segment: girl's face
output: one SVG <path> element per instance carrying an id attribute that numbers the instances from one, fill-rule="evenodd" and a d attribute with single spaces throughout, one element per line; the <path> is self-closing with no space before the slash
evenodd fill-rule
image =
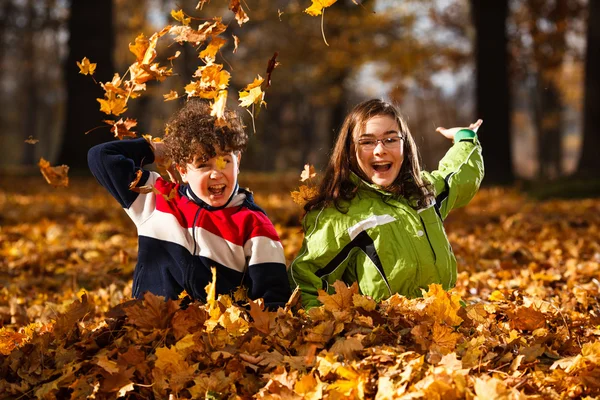
<path id="1" fill-rule="evenodd" d="M 354 139 L 357 159 L 359 167 L 371 183 L 384 187 L 391 185 L 397 177 L 400 171 L 404 158 L 404 143 L 403 135 L 396 120 L 390 116 L 386 115 L 381 115 L 373 117 L 367 121 L 364 131 L 358 133 Z"/>
<path id="2" fill-rule="evenodd" d="M 216 151 L 218 155 L 203 162 L 201 155 L 197 155 L 191 162 L 186 164 L 185 168 L 179 167 L 179 171 L 183 179 L 187 182 L 194 193 L 204 202 L 213 207 L 220 207 L 226 204 L 233 192 L 235 188 L 239 171 L 239 162 L 241 158 L 241 154 L 233 152 L 224 152 Z"/>

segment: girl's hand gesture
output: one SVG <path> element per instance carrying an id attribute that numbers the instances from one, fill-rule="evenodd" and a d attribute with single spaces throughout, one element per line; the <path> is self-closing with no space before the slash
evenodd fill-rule
<path id="1" fill-rule="evenodd" d="M 439 127 L 435 130 L 447 138 L 451 140 L 454 140 L 455 134 L 459 131 L 463 129 L 468 129 L 473 131 L 476 132 L 482 124 L 483 123 L 482 119 L 478 119 L 477 121 L 471 124 L 467 127 L 461 127 L 447 128 Z"/>

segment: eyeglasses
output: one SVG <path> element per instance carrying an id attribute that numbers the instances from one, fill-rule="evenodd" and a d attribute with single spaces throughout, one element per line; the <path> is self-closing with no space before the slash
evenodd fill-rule
<path id="1" fill-rule="evenodd" d="M 399 147 L 401 141 L 405 138 L 402 136 L 392 136 L 394 137 L 389 137 L 381 139 L 364 138 L 357 141 L 359 147 L 364 150 L 371 150 L 375 149 L 378 143 L 380 143 L 387 149 L 393 149 Z"/>

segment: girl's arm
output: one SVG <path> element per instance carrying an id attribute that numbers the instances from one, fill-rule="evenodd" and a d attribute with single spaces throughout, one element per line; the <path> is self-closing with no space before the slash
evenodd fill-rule
<path id="1" fill-rule="evenodd" d="M 341 280 L 348 263 L 348 257 L 343 253 L 350 241 L 348 235 L 337 235 L 333 228 L 332 224 L 325 220 L 320 224 L 319 217 L 323 211 L 315 211 L 305 215 L 304 226 L 305 237 L 298 256 L 292 263 L 288 272 L 291 287 L 300 287 L 302 305 L 306 308 L 318 307 L 322 303 L 317 299 L 319 290 L 327 290 L 329 281 Z"/>
<path id="2" fill-rule="evenodd" d="M 424 171 L 423 176 L 434 186 L 436 198 L 435 206 L 441 218 L 445 219 L 451 210 L 457 208 L 465 206 L 473 198 L 479 187 L 484 175 L 484 167 L 481 148 L 476 132 L 483 121 L 479 120 L 467 128 L 453 128 L 449 129 L 441 128 L 436 129 L 446 137 L 454 140 L 454 144 L 440 162 L 437 170 L 430 173 Z"/>

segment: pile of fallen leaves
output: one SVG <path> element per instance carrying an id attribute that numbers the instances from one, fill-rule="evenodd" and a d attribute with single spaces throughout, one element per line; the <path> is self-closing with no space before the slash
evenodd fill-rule
<path id="1" fill-rule="evenodd" d="M 286 307 L 270 313 L 259 301 L 249 301 L 241 290 L 230 296 L 214 296 L 214 284 L 207 286 L 208 302 L 170 301 L 148 294 L 143 300 L 130 300 L 131 277 L 136 255 L 136 230 L 116 203 L 94 182 L 75 181 L 68 189 L 53 189 L 38 180 L 0 182 L 0 335 L 0 398 L 252 398 L 474 398 L 478 399 L 600 397 L 600 309 L 599 304 L 600 200 L 534 202 L 511 190 L 482 190 L 466 209 L 454 211 L 447 222 L 447 232 L 460 265 L 457 288 L 447 293 L 434 284 L 419 299 L 407 299 L 397 295 L 379 303 L 359 294 L 357 288 L 337 283 L 335 295 L 321 293 L 322 307 L 304 311 L 293 297 Z M 289 226 L 301 215 L 287 194 L 257 193 L 257 201 L 275 220 L 290 261 L 303 239 L 298 226 Z"/>

